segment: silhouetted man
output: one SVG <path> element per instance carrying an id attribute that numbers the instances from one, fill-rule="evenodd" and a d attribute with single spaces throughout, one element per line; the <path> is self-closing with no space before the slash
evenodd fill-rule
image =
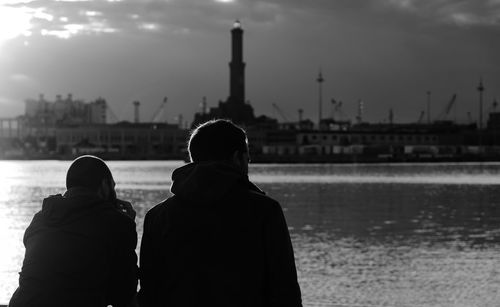
<path id="1" fill-rule="evenodd" d="M 19 280 L 19 285 L 10 302 L 9 307 L 38 306 L 128 306 L 135 296 L 137 285 L 137 257 L 135 251 L 137 240 L 134 218 L 135 214 L 130 203 L 117 200 L 114 188 L 115 184 L 111 172 L 103 160 L 93 156 L 83 156 L 73 161 L 67 173 L 66 182 L 67 190 L 64 195 L 53 195 L 43 200 L 42 210 L 35 215 L 24 236 L 25 256 Z"/>
<path id="2" fill-rule="evenodd" d="M 160 306 L 291 306 L 301 306 L 301 296 L 296 273 L 293 250 L 284 216 L 279 203 L 268 197 L 248 179 L 249 156 L 246 133 L 228 120 L 215 120 L 204 123 L 192 132 L 188 147 L 192 162 L 175 170 L 172 175 L 171 191 L 174 195 L 150 210 L 145 218 L 140 257 L 140 282 L 139 303 L 141 307 Z"/>

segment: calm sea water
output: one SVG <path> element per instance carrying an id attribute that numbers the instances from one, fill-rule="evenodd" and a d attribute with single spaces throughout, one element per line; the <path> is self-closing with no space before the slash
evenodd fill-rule
<path id="1" fill-rule="evenodd" d="M 285 212 L 294 246 L 299 277 L 305 306 L 436 306 L 491 307 L 500 305 L 500 164 L 486 164 L 313 165 L 252 165 L 250 178 L 270 195 L 280 201 Z M 22 236 L 34 213 L 40 209 L 42 199 L 48 195 L 64 192 L 64 178 L 69 162 L 51 161 L 0 161 L 0 304 L 7 303 L 15 288 L 24 253 Z M 141 237 L 143 218 L 148 209 L 169 195 L 170 175 L 183 162 L 109 162 L 115 177 L 119 197 L 132 201 L 137 211 L 137 231 Z"/>

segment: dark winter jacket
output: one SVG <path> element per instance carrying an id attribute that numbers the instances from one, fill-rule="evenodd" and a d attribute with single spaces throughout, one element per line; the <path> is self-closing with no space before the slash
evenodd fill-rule
<path id="1" fill-rule="evenodd" d="M 19 281 L 19 287 L 14 294 L 9 306 L 13 307 L 60 306 L 127 306 L 134 296 L 137 288 L 137 257 L 135 251 L 137 236 L 134 221 L 117 210 L 108 202 L 101 200 L 89 190 L 82 188 L 74 188 L 67 191 L 64 196 L 56 195 L 44 199 L 42 210 L 35 215 L 24 236 L 26 252 Z"/>
<path id="2" fill-rule="evenodd" d="M 172 175 L 173 183 L 171 190 L 174 196 L 154 207 L 146 215 L 140 255 L 140 283 L 139 302 L 141 307 L 160 306 L 221 306 L 247 306 L 251 307 L 268 306 L 301 306 L 301 296 L 296 273 L 293 250 L 284 216 L 279 203 L 268 197 L 234 166 L 220 162 L 192 163 L 176 169 Z"/>

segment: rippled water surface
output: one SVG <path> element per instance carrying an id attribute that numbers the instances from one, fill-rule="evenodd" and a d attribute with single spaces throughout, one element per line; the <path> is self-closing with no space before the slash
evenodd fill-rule
<path id="1" fill-rule="evenodd" d="M 375 165 L 252 165 L 250 178 L 271 196 L 279 200 L 285 212 L 294 246 L 304 305 L 309 306 L 479 306 L 499 306 L 500 296 L 500 164 L 381 164 Z M 17 284 L 17 279 L 24 253 L 22 236 L 34 213 L 40 209 L 41 199 L 51 194 L 64 192 L 65 173 L 70 162 L 48 161 L 0 161 L 0 303 L 7 303 Z M 142 221 L 147 210 L 169 195 L 170 173 L 183 162 L 129 162 L 109 162 L 117 184 L 119 198 L 131 199 L 137 211 L 137 229 L 140 237 L 142 231 Z"/>

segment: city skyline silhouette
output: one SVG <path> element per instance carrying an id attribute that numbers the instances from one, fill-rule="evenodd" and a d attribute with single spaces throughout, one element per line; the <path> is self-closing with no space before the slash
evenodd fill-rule
<path id="1" fill-rule="evenodd" d="M 199 112 L 204 96 L 209 107 L 214 107 L 229 94 L 230 29 L 237 18 L 245 31 L 244 58 L 246 65 L 246 95 L 257 115 L 274 113 L 273 104 L 277 105 L 290 120 L 298 120 L 298 109 L 304 109 L 303 116 L 316 122 L 318 94 L 316 78 L 320 69 L 323 75 L 323 113 L 326 118 L 331 114 L 331 99 L 342 102 L 346 119 L 355 120 L 359 100 L 363 101 L 365 120 L 372 122 L 387 122 L 390 113 L 396 122 L 415 122 L 426 108 L 429 90 L 432 94 L 430 114 L 439 115 L 453 94 L 457 94 L 456 119 L 464 121 L 469 111 L 474 119 L 478 114 L 478 82 L 481 77 L 484 83 L 484 112 L 488 111 L 499 92 L 500 78 L 499 41 L 494 39 L 499 31 L 500 3 L 482 1 L 471 3 L 460 1 L 442 1 L 438 3 L 418 3 L 414 1 L 314 1 L 305 3 L 292 1 L 217 1 L 202 3 L 191 1 L 105 2 L 35 1 L 25 2 L 11 0 L 0 6 L 3 31 L 0 35 L 0 60 L 3 68 L 0 72 L 0 107 L 3 117 L 12 117 L 24 114 L 24 100 L 37 97 L 42 93 L 50 100 L 55 100 L 56 95 L 72 94 L 78 99 L 92 101 L 100 97 L 105 98 L 120 120 L 133 121 L 133 101 L 141 101 L 141 121 L 149 121 L 166 96 L 168 100 L 165 111 L 170 123 L 181 114 L 185 120 L 191 121 L 195 112 Z"/>

